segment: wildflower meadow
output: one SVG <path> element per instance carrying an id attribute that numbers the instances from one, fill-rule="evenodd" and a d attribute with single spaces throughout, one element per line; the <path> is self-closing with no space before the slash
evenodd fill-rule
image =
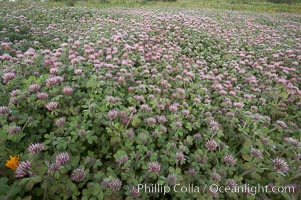
<path id="1" fill-rule="evenodd" d="M 297 200 L 301 198 L 301 16 L 297 14 L 270 14 L 242 11 L 184 8 L 111 8 L 96 9 L 80 7 L 52 7 L 32 3 L 27 6 L 0 4 L 0 139 L 0 199 L 8 200 L 113 199 L 228 199 Z M 263 185 L 269 192 L 250 191 L 234 192 L 233 188 L 246 184 L 250 186 Z M 212 190 L 212 186 L 228 188 L 230 192 Z M 275 187 L 290 188 L 289 191 L 273 191 Z"/>

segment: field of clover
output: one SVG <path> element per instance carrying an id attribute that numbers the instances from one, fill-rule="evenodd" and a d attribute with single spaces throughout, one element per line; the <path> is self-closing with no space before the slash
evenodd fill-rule
<path id="1" fill-rule="evenodd" d="M 62 199 L 265 199 L 301 199 L 301 15 L 266 14 L 198 9 L 119 9 L 51 8 L 33 4 L 28 7 L 3 4 L 0 13 L 0 155 L 0 199 L 47 199 L 51 200 Z M 214 193 L 204 186 L 211 184 L 233 187 L 240 185 L 287 186 L 294 188 L 294 192 L 272 193 Z M 136 185 L 146 183 L 180 188 L 192 184 L 201 188 L 200 192 L 147 193 L 138 189 Z"/>

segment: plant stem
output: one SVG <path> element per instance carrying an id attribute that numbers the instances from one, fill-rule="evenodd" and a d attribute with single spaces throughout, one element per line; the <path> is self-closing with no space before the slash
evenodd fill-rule
<path id="1" fill-rule="evenodd" d="M 48 180 L 46 180 L 46 186 L 44 191 L 43 200 L 46 200 L 47 196 L 48 182 Z"/>

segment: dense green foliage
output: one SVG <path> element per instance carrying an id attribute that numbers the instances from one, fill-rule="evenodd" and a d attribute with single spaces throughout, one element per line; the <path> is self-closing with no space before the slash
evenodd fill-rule
<path id="1" fill-rule="evenodd" d="M 296 0 L 268 0 L 274 3 L 286 3 L 290 4 L 296 2 Z"/>
<path id="2" fill-rule="evenodd" d="M 158 8 L 154 9 L 127 9 L 51 8 L 32 4 L 26 7 L 13 4 L 3 4 L 0 14 L 0 142 L 0 199 L 84 199 L 249 199 L 301 199 L 301 89 L 301 50 L 300 43 L 301 19 L 300 15 L 281 14 L 275 15 L 257 13 L 195 9 Z M 292 190 L 280 193 L 272 192 L 217 192 L 209 189 L 212 184 L 234 188 L 238 185 L 248 184 L 252 186 L 286 187 Z M 173 190 L 164 195 L 162 192 L 152 193 L 137 190 L 138 184 L 155 184 L 178 189 L 193 184 L 201 189 L 197 192 L 178 192 Z"/>

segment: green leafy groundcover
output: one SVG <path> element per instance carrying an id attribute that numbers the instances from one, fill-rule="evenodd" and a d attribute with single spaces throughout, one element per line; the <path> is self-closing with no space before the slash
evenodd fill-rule
<path id="1" fill-rule="evenodd" d="M 301 75 L 300 16 L 284 14 L 274 15 L 200 9 L 107 9 L 97 10 L 82 8 L 49 8 L 32 4 L 28 7 L 4 4 L 0 11 L 0 75 L 1 79 L 0 114 L 0 195 L 1 199 L 196 199 L 300 199 L 301 155 L 300 143 L 301 135 Z M 244 185 L 249 187 L 261 185 L 269 190 L 254 190 L 235 192 L 235 187 Z M 140 185 L 170 189 L 165 195 L 161 189 L 151 192 Z M 212 189 L 211 185 L 221 187 L 220 192 Z M 221 189 L 228 187 L 228 193 Z"/>

